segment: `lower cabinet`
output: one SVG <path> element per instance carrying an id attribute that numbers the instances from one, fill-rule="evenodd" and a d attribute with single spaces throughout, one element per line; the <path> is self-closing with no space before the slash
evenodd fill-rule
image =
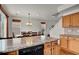
<path id="1" fill-rule="evenodd" d="M 60 46 L 56 45 L 52 48 L 52 55 L 60 55 Z"/>
<path id="2" fill-rule="evenodd" d="M 51 55 L 52 53 L 51 54 L 51 49 L 44 49 L 44 55 Z"/>
<path id="3" fill-rule="evenodd" d="M 49 43 L 45 43 L 44 46 L 44 55 L 59 55 L 60 53 L 60 48 L 57 44 L 57 42 L 47 42 Z"/>
<path id="4" fill-rule="evenodd" d="M 76 39 L 69 40 L 69 50 L 73 51 L 74 53 L 79 54 L 79 38 L 74 38 Z M 77 41 L 77 39 L 78 39 L 78 40 Z"/>
<path id="5" fill-rule="evenodd" d="M 60 36 L 60 46 L 64 48 L 68 48 L 68 37 L 66 36 Z"/>
<path id="6" fill-rule="evenodd" d="M 52 54 L 51 50 L 52 46 L 51 48 L 51 42 L 46 42 L 44 45 L 44 55 L 51 55 Z"/>
<path id="7" fill-rule="evenodd" d="M 17 55 L 17 51 L 10 51 L 12 52 L 7 52 L 7 55 Z"/>
<path id="8" fill-rule="evenodd" d="M 77 36 L 78 37 L 74 36 L 62 36 L 60 39 L 61 43 L 60 41 L 60 46 L 62 49 L 61 50 L 61 54 L 70 54 L 68 55 L 75 54 L 79 54 L 79 37 Z"/>
<path id="9" fill-rule="evenodd" d="M 71 50 L 63 48 L 61 48 L 60 51 L 60 55 L 75 55 Z"/>

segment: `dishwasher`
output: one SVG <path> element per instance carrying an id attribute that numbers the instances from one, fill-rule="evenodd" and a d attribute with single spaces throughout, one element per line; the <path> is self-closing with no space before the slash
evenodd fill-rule
<path id="1" fill-rule="evenodd" d="M 44 53 L 43 54 L 44 45 L 42 43 L 41 45 L 33 46 L 28 48 L 20 49 L 19 51 L 19 55 L 43 55 Z"/>

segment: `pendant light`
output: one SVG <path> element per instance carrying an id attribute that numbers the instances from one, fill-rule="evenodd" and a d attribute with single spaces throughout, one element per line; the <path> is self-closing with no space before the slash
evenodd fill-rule
<path id="1" fill-rule="evenodd" d="M 32 26 L 32 23 L 30 17 L 30 13 L 28 13 L 28 19 L 26 25 L 28 26 Z"/>

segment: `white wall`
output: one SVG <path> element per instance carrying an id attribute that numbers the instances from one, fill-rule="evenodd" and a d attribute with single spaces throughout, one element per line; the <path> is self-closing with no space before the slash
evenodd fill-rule
<path id="1" fill-rule="evenodd" d="M 33 24 L 31 27 L 27 26 L 26 24 L 27 20 L 26 17 L 18 17 L 20 18 L 10 16 L 9 19 L 8 23 L 10 24 L 8 24 L 9 28 L 9 37 L 13 36 L 12 35 L 12 19 L 17 19 L 21 20 L 21 25 L 20 32 L 24 32 L 31 31 L 36 32 L 37 30 L 37 32 L 41 30 L 41 23 L 39 22 L 46 22 L 46 27 L 45 34 L 46 36 L 49 32 L 49 29 L 52 24 L 54 24 L 56 23 L 52 21 L 54 20 L 43 20 L 32 18 L 31 20 Z"/>
<path id="2" fill-rule="evenodd" d="M 52 20 L 48 20 L 47 23 L 46 34 L 49 34 L 49 31 L 52 29 L 50 29 L 52 25 L 55 25 L 57 21 L 53 21 L 53 18 Z"/>
<path id="3" fill-rule="evenodd" d="M 62 19 L 58 21 L 58 23 L 54 26 L 55 27 L 50 30 L 50 36 L 54 38 L 60 38 L 60 34 L 63 34 L 64 29 L 62 27 Z"/>
<path id="4" fill-rule="evenodd" d="M 30 31 L 36 32 L 37 30 L 37 32 L 40 31 L 41 31 L 41 23 L 39 22 L 46 22 L 46 27 L 45 34 L 46 36 L 49 32 L 49 29 L 51 25 L 55 24 L 56 23 L 52 21 L 54 20 L 43 20 L 35 19 L 31 19 L 31 20 L 33 24 L 31 27 L 27 26 L 26 23 L 27 21 L 24 17 L 21 24 L 21 31 L 27 31 L 25 32 Z"/>
<path id="5" fill-rule="evenodd" d="M 41 30 L 41 24 L 39 20 L 31 20 L 32 24 L 32 26 L 27 26 L 26 24 L 27 20 L 25 19 L 23 19 L 21 23 L 21 31 L 25 31 L 26 32 L 30 31 L 37 32 Z"/>

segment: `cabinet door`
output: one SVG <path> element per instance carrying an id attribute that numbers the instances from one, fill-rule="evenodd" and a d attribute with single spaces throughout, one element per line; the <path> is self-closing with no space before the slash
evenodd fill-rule
<path id="1" fill-rule="evenodd" d="M 68 37 L 64 36 L 61 36 L 60 41 L 60 43 L 61 47 L 66 48 L 68 48 Z"/>
<path id="2" fill-rule="evenodd" d="M 76 14 L 72 14 L 71 17 L 71 23 L 73 27 L 79 27 L 79 13 L 74 13 Z"/>
<path id="3" fill-rule="evenodd" d="M 51 49 L 44 49 L 44 55 L 51 55 Z"/>
<path id="4" fill-rule="evenodd" d="M 48 42 L 44 44 L 44 48 L 47 49 L 49 49 L 47 48 L 51 49 L 51 42 Z"/>
<path id="5" fill-rule="evenodd" d="M 52 49 L 52 55 L 54 55 L 54 48 L 55 44 L 56 43 L 52 42 L 52 47 L 51 45 Z"/>
<path id="6" fill-rule="evenodd" d="M 62 26 L 65 28 L 70 27 L 71 23 L 71 16 L 69 15 L 65 16 L 63 16 L 62 19 Z"/>
<path id="7" fill-rule="evenodd" d="M 44 44 L 44 55 L 51 55 L 51 42 L 48 42 Z"/>
<path id="8" fill-rule="evenodd" d="M 53 50 L 53 54 L 56 55 L 60 55 L 60 47 L 57 45 L 55 45 Z"/>
<path id="9" fill-rule="evenodd" d="M 69 40 L 69 50 L 70 50 L 79 54 L 79 38 L 73 38 L 75 39 Z"/>
<path id="10" fill-rule="evenodd" d="M 60 53 L 60 49 L 59 45 L 55 42 L 52 42 L 52 55 L 59 55 Z"/>

